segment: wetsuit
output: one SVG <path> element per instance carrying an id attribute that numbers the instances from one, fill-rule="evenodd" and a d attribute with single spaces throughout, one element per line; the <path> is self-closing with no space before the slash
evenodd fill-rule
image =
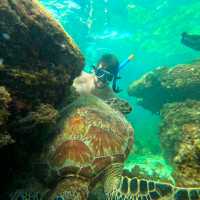
<path id="1" fill-rule="evenodd" d="M 112 88 L 114 92 L 118 93 L 123 90 L 120 90 L 117 86 L 117 80 L 121 78 L 119 76 L 118 78 L 119 71 L 125 67 L 131 60 L 128 58 L 126 59 L 122 62 L 120 63 L 117 70 L 113 72 L 114 79 L 113 80 Z"/>

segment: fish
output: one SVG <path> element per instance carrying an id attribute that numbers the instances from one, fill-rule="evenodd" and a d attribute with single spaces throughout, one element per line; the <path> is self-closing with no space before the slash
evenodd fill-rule
<path id="1" fill-rule="evenodd" d="M 188 47 L 194 49 L 192 50 L 200 51 L 200 35 L 190 34 L 189 34 L 185 32 L 183 32 L 182 35 L 181 43 Z"/>

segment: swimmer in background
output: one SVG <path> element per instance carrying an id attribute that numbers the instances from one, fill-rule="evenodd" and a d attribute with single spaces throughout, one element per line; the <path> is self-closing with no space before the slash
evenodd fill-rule
<path id="1" fill-rule="evenodd" d="M 132 54 L 126 59 L 122 62 L 120 64 L 116 56 L 112 54 L 104 54 L 99 60 L 97 64 L 97 66 L 93 66 L 93 71 L 95 75 L 97 78 L 96 87 L 98 88 L 102 88 L 108 85 L 109 85 L 110 82 L 112 82 L 112 88 L 115 93 L 118 93 L 122 91 L 117 85 L 117 80 L 118 80 L 122 77 L 119 77 L 119 73 L 123 68 L 127 66 L 128 63 L 134 59 L 134 55 Z"/>
<path id="2" fill-rule="evenodd" d="M 97 66 L 92 66 L 93 69 L 89 72 L 82 71 L 81 75 L 74 79 L 73 84 L 73 86 L 80 95 L 88 95 L 96 91 L 98 97 L 102 91 L 102 93 L 101 97 L 105 96 L 105 91 L 107 94 L 108 90 L 107 90 L 109 87 L 109 83 L 112 82 L 112 90 L 116 93 L 122 92 L 121 91 L 117 85 L 117 81 L 120 79 L 119 75 L 119 71 L 125 67 L 130 61 L 134 59 L 133 53 L 125 60 L 121 63 L 119 65 L 119 62 L 115 55 L 111 54 L 104 54 L 99 60 L 97 64 Z"/>

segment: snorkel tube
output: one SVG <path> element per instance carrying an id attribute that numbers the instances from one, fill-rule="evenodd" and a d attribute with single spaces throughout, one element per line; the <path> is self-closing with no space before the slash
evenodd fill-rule
<path id="1" fill-rule="evenodd" d="M 130 54 L 129 57 L 122 62 L 120 63 L 119 67 L 119 71 L 125 67 L 130 61 L 134 60 L 134 55 L 132 54 Z"/>

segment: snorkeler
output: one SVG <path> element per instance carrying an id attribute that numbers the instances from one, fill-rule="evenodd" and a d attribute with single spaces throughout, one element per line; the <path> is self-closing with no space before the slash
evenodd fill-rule
<path id="1" fill-rule="evenodd" d="M 185 45 L 195 50 L 200 51 L 200 35 L 189 34 L 185 32 L 184 33 L 183 31 L 182 36 L 181 42 Z"/>
<path id="2" fill-rule="evenodd" d="M 115 55 L 111 54 L 104 54 L 100 59 L 97 64 L 97 66 L 93 66 L 94 71 L 96 78 L 97 76 L 97 81 L 96 85 L 98 88 L 102 88 L 105 86 L 107 86 L 112 80 L 112 88 L 115 93 L 117 93 L 121 92 L 121 91 L 117 85 L 117 80 L 118 80 L 122 77 L 119 77 L 119 71 L 125 67 L 130 61 L 134 59 L 134 55 L 132 54 L 125 60 L 121 63 L 119 63 L 119 62 Z"/>

